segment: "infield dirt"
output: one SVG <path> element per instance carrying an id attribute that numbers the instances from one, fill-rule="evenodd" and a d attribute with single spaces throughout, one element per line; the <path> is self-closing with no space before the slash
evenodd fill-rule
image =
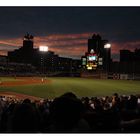
<path id="1" fill-rule="evenodd" d="M 0 85 L 1 87 L 16 86 L 28 85 L 37 84 L 42 84 L 51 83 L 51 80 L 48 80 L 44 78 L 38 78 L 34 77 L 36 78 L 22 77 L 17 77 L 19 78 L 14 78 L 14 81 L 1 81 Z M 43 99 L 38 97 L 26 95 L 19 93 L 21 94 L 19 94 L 15 92 L 0 92 L 0 96 L 11 97 L 11 98 L 22 99 L 20 100 L 24 99 L 28 99 L 27 98 L 31 100 L 39 100 Z M 16 79 L 18 80 L 15 80 Z"/>

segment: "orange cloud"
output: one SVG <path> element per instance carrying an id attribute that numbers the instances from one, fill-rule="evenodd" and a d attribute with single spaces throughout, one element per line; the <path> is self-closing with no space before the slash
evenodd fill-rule
<path id="1" fill-rule="evenodd" d="M 59 34 L 43 36 L 35 36 L 34 39 L 34 47 L 38 47 L 41 45 L 45 45 L 49 46 L 49 50 L 53 51 L 57 54 L 59 55 L 72 56 L 80 56 L 84 55 L 84 54 L 87 50 L 87 48 L 88 38 L 92 38 L 91 37 L 93 33 L 83 33 L 79 34 Z M 14 38 L 10 39 L 6 39 L 0 40 L 0 50 L 4 52 L 11 50 L 13 50 L 22 46 L 22 44 L 23 38 Z M 135 50 L 133 49 L 140 46 L 140 41 L 132 41 L 130 42 L 121 43 L 117 42 L 112 42 L 111 48 L 112 54 L 119 54 L 119 50 L 122 49 L 124 49 Z"/>
<path id="2" fill-rule="evenodd" d="M 0 55 L 2 56 L 6 56 L 7 55 L 7 51 L 0 51 Z"/>
<path id="3" fill-rule="evenodd" d="M 115 54 L 119 53 L 119 51 L 123 49 L 127 49 L 133 51 L 137 48 L 140 48 L 140 41 L 133 41 L 129 42 L 119 43 L 115 42 L 111 44 L 111 50 L 113 54 Z"/>
<path id="4" fill-rule="evenodd" d="M 91 34 L 89 33 L 84 33 L 82 34 L 59 34 L 55 35 L 41 36 L 36 36 L 34 39 L 34 45 L 36 48 L 40 46 L 41 45 L 48 45 L 50 50 L 55 52 L 57 54 L 63 55 L 63 54 L 67 55 L 66 54 L 70 56 L 75 54 L 76 56 L 76 52 L 78 54 L 83 54 L 85 52 L 87 45 L 87 40 Z M 20 38 L 12 38 L 14 39 L 10 39 L 0 40 L 0 50 L 10 50 L 21 47 L 22 45 L 22 39 Z"/>

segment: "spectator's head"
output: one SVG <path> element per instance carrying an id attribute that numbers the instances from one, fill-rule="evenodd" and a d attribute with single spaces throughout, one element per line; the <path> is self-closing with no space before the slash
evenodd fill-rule
<path id="1" fill-rule="evenodd" d="M 38 115 L 35 108 L 30 104 L 26 103 L 24 103 L 19 105 L 15 108 L 15 109 L 13 113 L 13 116 L 11 120 L 11 126 L 12 132 L 26 133 L 37 132 L 38 130 L 38 124 L 39 120 Z"/>
<path id="2" fill-rule="evenodd" d="M 138 98 L 136 96 L 132 95 L 130 95 L 129 103 L 128 104 L 128 108 L 131 109 L 136 109 L 137 105 Z"/>
<path id="3" fill-rule="evenodd" d="M 59 127 L 61 126 L 63 130 L 67 130 L 72 128 L 74 124 L 75 125 L 77 123 L 81 116 L 80 117 L 82 110 L 83 112 L 83 106 L 82 102 L 78 99 L 72 94 L 71 93 L 69 94 L 65 94 L 60 97 L 55 99 L 52 103 L 50 107 L 50 111 L 51 115 L 52 118 L 55 123 L 55 127 Z"/>
<path id="4" fill-rule="evenodd" d="M 97 98 L 94 102 L 95 109 L 98 111 L 104 110 L 103 109 L 103 107 L 101 101 L 98 99 Z"/>
<path id="5" fill-rule="evenodd" d="M 60 97 L 64 97 L 76 99 L 77 98 L 75 94 L 71 92 L 67 92 L 65 93 Z"/>
<path id="6" fill-rule="evenodd" d="M 29 103 L 30 105 L 31 101 L 30 99 L 25 99 L 24 98 L 23 103 Z"/>
<path id="7" fill-rule="evenodd" d="M 116 97 L 118 97 L 118 93 L 116 93 L 112 94 Z"/>

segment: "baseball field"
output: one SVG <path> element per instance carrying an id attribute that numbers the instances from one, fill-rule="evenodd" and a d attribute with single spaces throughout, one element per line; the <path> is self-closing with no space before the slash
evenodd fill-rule
<path id="1" fill-rule="evenodd" d="M 140 81 L 124 80 L 109 80 L 93 79 L 81 78 L 77 78 L 51 77 L 53 78 L 47 77 L 43 78 L 39 77 L 0 77 L 0 95 L 14 96 L 23 98 L 47 98 L 52 99 L 61 95 L 66 92 L 72 92 L 76 94 L 79 98 L 82 97 L 89 96 L 87 97 L 112 95 L 114 93 L 122 94 L 123 95 L 136 94 L 140 94 Z"/>

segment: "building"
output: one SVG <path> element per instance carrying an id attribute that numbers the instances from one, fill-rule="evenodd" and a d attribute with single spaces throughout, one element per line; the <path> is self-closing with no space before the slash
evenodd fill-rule
<path id="1" fill-rule="evenodd" d="M 120 50 L 120 62 L 129 62 L 127 61 L 132 62 L 134 59 L 134 52 L 132 52 L 129 50 Z"/>
<path id="2" fill-rule="evenodd" d="M 40 71 L 41 73 L 56 72 L 62 71 L 64 72 L 68 71 L 66 72 L 76 71 L 79 67 L 78 62 L 80 62 L 80 60 L 76 60 L 69 58 L 60 57 L 54 53 L 55 52 L 49 51 L 45 52 L 39 51 L 39 48 L 34 49 L 34 37 L 31 35 L 27 33 L 24 37 L 23 40 L 23 46 L 18 49 L 17 49 L 13 51 L 8 52 L 8 57 L 9 63 L 15 63 L 30 64 L 36 67 L 37 71 Z M 75 65 L 76 63 L 77 65 L 77 66 Z"/>
<path id="3" fill-rule="evenodd" d="M 140 49 L 135 49 L 134 52 L 124 49 L 126 50 L 120 50 L 120 61 L 119 70 L 120 68 L 119 72 L 121 73 L 130 74 L 136 74 L 140 73 Z"/>
<path id="4" fill-rule="evenodd" d="M 97 69 L 103 70 L 107 72 L 109 71 L 110 67 L 111 55 L 111 51 L 110 44 L 108 44 L 108 40 L 102 40 L 101 36 L 97 34 L 93 34 L 92 38 L 88 39 L 88 47 L 87 51 L 84 56 L 81 57 L 82 61 L 82 65 L 84 69 L 93 70 L 99 70 Z"/>
<path id="5" fill-rule="evenodd" d="M 24 36 L 23 41 L 23 46 L 18 49 L 17 49 L 13 51 L 8 52 L 8 58 L 9 62 L 14 62 L 28 64 L 32 64 L 36 65 L 37 56 L 36 54 L 38 53 L 38 49 L 34 49 L 33 46 L 33 38 L 35 38 L 31 35 L 28 34 L 28 33 Z"/>
<path id="6" fill-rule="evenodd" d="M 7 61 L 7 56 L 0 55 L 0 63 L 6 63 Z"/>
<path id="7" fill-rule="evenodd" d="M 105 40 L 102 40 L 101 36 L 97 34 L 93 34 L 92 38 L 88 39 L 88 53 L 90 53 L 92 49 L 93 51 L 94 49 L 95 53 L 97 53 L 101 58 L 103 56 L 104 50 L 104 45 L 109 41 Z"/>
<path id="8" fill-rule="evenodd" d="M 140 49 L 135 49 L 134 54 L 134 61 L 139 62 L 140 62 Z"/>

